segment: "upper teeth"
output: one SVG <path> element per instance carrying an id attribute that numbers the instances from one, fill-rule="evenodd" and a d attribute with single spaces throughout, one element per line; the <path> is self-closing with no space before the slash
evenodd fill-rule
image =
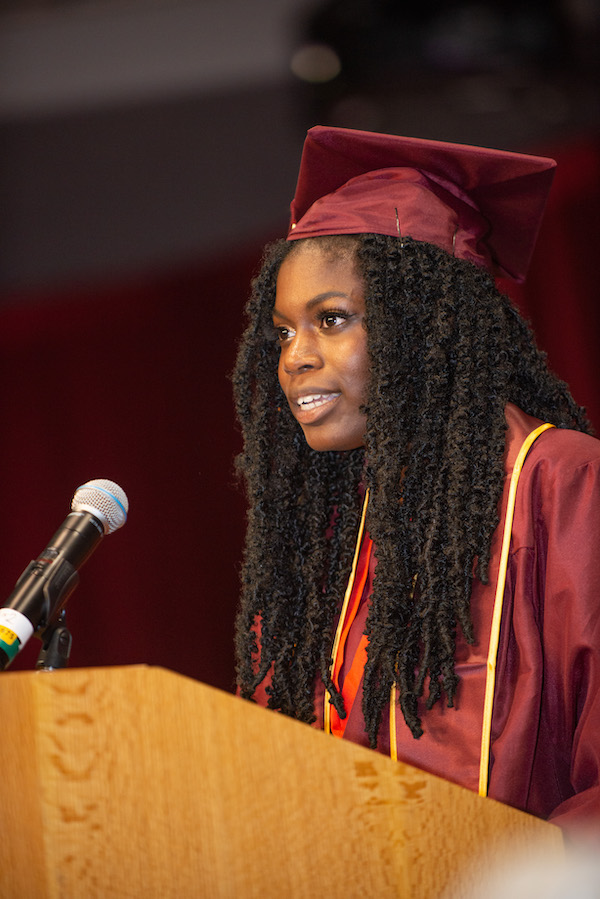
<path id="1" fill-rule="evenodd" d="M 311 408 L 315 408 L 323 404 L 340 395 L 338 392 L 324 395 L 320 394 L 316 395 L 309 395 L 298 398 L 297 404 L 301 407 L 306 409 Z"/>

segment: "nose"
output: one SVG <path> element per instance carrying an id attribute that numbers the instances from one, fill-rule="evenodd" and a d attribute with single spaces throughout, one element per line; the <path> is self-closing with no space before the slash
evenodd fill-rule
<path id="1" fill-rule="evenodd" d="M 282 361 L 284 369 L 289 375 L 301 371 L 321 368 L 322 361 L 315 336 L 311 334 L 309 330 L 298 329 L 295 334 L 282 348 Z"/>

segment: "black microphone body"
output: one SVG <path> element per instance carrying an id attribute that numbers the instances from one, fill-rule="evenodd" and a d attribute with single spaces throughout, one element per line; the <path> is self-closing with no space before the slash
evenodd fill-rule
<path id="1" fill-rule="evenodd" d="M 68 597 L 78 584 L 78 570 L 85 562 L 103 536 L 102 524 L 87 511 L 70 513 L 42 553 L 27 566 L 3 607 L 18 611 L 29 619 L 35 631 L 43 629 L 57 616 Z"/>
<path id="2" fill-rule="evenodd" d="M 32 634 L 43 635 L 48 628 L 56 623 L 67 600 L 79 582 L 78 572 L 104 536 L 120 526 L 126 518 L 127 500 L 120 487 L 109 481 L 92 481 L 80 488 L 74 497 L 73 509 L 40 555 L 27 566 L 9 597 L 0 609 L 0 671 L 5 669 Z M 119 514 L 119 521 L 112 519 L 113 509 Z M 107 490 L 106 485 L 118 492 L 118 497 Z M 105 500 L 108 504 L 108 520 L 106 509 L 101 505 Z"/>

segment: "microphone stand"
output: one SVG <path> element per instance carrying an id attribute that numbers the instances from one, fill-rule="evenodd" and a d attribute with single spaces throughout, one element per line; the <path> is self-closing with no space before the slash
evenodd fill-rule
<path id="1" fill-rule="evenodd" d="M 36 665 L 37 670 L 50 670 L 67 667 L 70 655 L 72 643 L 72 636 L 65 623 L 65 613 L 64 608 L 58 617 L 46 628 L 41 637 L 43 644 Z"/>

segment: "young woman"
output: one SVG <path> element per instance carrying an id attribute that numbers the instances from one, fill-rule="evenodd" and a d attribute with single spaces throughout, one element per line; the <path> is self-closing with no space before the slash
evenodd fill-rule
<path id="1" fill-rule="evenodd" d="M 237 625 L 238 682 L 241 694 L 336 735 L 362 743 L 509 804 L 564 824 L 600 819 L 600 553 L 600 442 L 589 436 L 585 415 L 547 366 L 521 316 L 495 288 L 494 274 L 524 277 L 552 177 L 553 161 L 535 157 L 319 126 L 308 132 L 287 239 L 269 248 L 248 305 L 249 324 L 240 346 L 234 379 L 237 407 L 245 442 L 238 464 L 246 479 L 250 505 L 241 604 Z"/>

